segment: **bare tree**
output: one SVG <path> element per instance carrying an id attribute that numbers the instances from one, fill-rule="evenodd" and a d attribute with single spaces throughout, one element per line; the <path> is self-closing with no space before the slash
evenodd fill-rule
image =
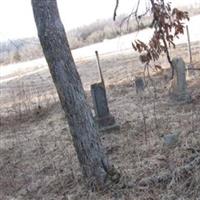
<path id="1" fill-rule="evenodd" d="M 73 142 L 83 174 L 88 183 L 89 186 L 94 186 L 96 190 L 104 187 L 106 181 L 111 179 L 116 181 L 119 179 L 119 175 L 116 171 L 114 167 L 109 164 L 107 157 L 103 150 L 101 142 L 94 121 L 91 111 L 86 101 L 86 99 L 82 84 L 74 62 L 63 25 L 60 18 L 56 0 L 32 0 L 32 5 L 36 24 L 40 41 L 44 55 L 47 61 L 52 78 L 57 90 L 62 107 L 65 111 L 73 140 Z"/>

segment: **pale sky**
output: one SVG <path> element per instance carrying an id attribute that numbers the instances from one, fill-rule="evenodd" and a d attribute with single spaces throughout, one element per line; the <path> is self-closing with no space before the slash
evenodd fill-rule
<path id="1" fill-rule="evenodd" d="M 31 0 L 0 0 L 0 41 L 10 39 L 28 37 L 37 36 L 37 34 L 32 11 L 31 4 Z M 98 19 L 107 18 L 112 18 L 115 4 L 115 0 L 57 0 L 61 17 L 66 29 L 67 30 L 90 23 Z M 129 13 L 132 9 L 136 0 L 121 0 L 119 6 L 118 14 L 123 13 Z M 176 4 L 183 5 L 191 3 L 200 3 L 200 0 L 170 0 Z M 142 0 L 142 2 L 149 1 L 147 0 Z M 146 6 L 144 2 L 142 6 Z"/>

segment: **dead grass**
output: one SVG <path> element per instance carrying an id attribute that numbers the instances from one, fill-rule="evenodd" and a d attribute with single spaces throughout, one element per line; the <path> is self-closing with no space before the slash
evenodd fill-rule
<path id="1" fill-rule="evenodd" d="M 1 96 L 1 103 L 0 150 L 0 199 L 7 200 L 15 199 L 19 200 L 38 199 L 47 200 L 51 199 L 60 200 L 96 199 L 101 200 L 105 199 L 120 200 L 130 199 L 145 200 L 166 200 L 181 199 L 188 200 L 200 198 L 200 171 L 198 166 L 186 177 L 181 178 L 171 187 L 164 183 L 151 187 L 142 187 L 138 184 L 143 178 L 164 173 L 170 173 L 195 159 L 197 155 L 192 149 L 199 151 L 200 147 L 200 118 L 200 104 L 199 71 L 188 78 L 188 85 L 194 101 L 190 104 L 176 104 L 169 99 L 167 88 L 169 83 L 166 77 L 170 77 L 170 72 L 163 57 L 161 66 L 166 67 L 162 74 L 154 73 L 153 78 L 154 83 L 147 79 L 148 85 L 142 98 L 136 94 L 134 84 L 134 77 L 142 74 L 142 67 L 135 55 L 127 54 L 102 58 L 102 66 L 106 84 L 110 110 L 121 127 L 120 131 L 103 134 L 101 138 L 106 152 L 113 163 L 122 173 L 124 178 L 128 177 L 134 183 L 132 188 L 114 187 L 104 193 L 96 193 L 87 190 L 84 185 L 66 120 L 56 97 L 48 103 L 48 97 L 56 94 L 47 70 L 42 70 L 39 74 L 31 74 L 27 75 L 22 73 L 20 78 L 1 84 L 5 95 Z M 95 60 L 90 60 L 77 64 L 86 91 L 89 104 L 92 105 L 89 89 L 90 85 L 98 80 Z M 178 144 L 171 149 L 163 144 L 162 136 L 171 132 L 180 132 Z M 187 50 L 185 46 L 180 46 L 177 50 L 172 52 L 175 55 L 182 55 L 187 62 Z M 199 43 L 193 44 L 196 67 L 200 67 L 199 62 Z M 11 116 L 1 112 L 13 106 L 17 112 Z M 28 104 L 19 111 L 18 106 Z M 41 106 L 40 112 L 36 113 L 38 106 Z M 21 120 L 15 121 L 21 114 Z M 156 99 L 155 97 L 154 88 L 156 88 Z"/>

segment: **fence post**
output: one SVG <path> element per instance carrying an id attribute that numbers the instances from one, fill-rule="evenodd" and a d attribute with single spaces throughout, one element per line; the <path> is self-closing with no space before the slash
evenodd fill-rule
<path id="1" fill-rule="evenodd" d="M 191 46 L 190 35 L 188 25 L 186 25 L 187 35 L 188 42 L 188 46 L 190 61 L 190 67 L 192 67 L 192 53 Z"/>

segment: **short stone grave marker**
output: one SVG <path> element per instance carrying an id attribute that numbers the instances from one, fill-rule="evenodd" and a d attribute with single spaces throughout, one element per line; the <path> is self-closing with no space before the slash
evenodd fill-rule
<path id="1" fill-rule="evenodd" d="M 191 96 L 188 92 L 187 90 L 186 73 L 186 69 L 185 64 L 182 58 L 174 58 L 172 61 L 172 65 L 174 69 L 174 78 L 173 78 L 170 90 L 170 95 L 171 99 L 182 102 L 190 102 L 191 100 Z"/>

